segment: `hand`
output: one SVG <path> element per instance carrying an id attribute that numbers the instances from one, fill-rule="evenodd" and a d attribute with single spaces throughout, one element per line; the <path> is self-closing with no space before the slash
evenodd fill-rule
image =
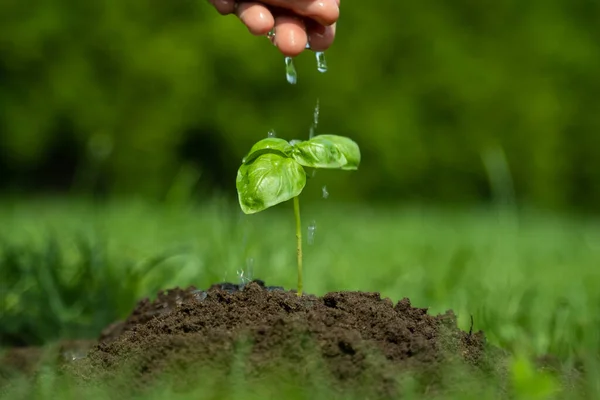
<path id="1" fill-rule="evenodd" d="M 266 35 L 275 27 L 275 35 L 272 39 L 273 43 L 284 55 L 293 57 L 298 55 L 305 49 L 308 42 L 313 51 L 324 51 L 332 45 L 335 35 L 336 23 L 339 16 L 339 0 L 265 0 L 259 1 L 209 0 L 221 15 L 236 14 L 252 34 L 259 36 Z"/>

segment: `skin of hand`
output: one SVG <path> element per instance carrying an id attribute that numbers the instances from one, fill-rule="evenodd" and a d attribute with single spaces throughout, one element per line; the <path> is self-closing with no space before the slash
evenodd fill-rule
<path id="1" fill-rule="evenodd" d="M 312 51 L 324 51 L 332 45 L 335 37 L 336 23 L 339 17 L 339 0 L 273 0 L 251 1 L 219 0 L 209 0 L 219 13 L 223 15 L 234 14 L 242 21 L 253 35 L 266 36 L 274 27 L 276 35 L 272 39 L 274 45 L 286 56 L 295 57 L 305 50 L 308 42 Z"/>

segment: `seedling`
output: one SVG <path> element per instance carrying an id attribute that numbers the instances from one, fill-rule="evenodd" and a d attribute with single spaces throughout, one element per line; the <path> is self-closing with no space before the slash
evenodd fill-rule
<path id="1" fill-rule="evenodd" d="M 361 156 L 359 147 L 354 141 L 346 137 L 334 135 L 317 135 L 306 141 L 295 141 L 289 142 L 280 138 L 265 138 L 256 143 L 242 162 L 237 174 L 236 184 L 240 206 L 244 214 L 254 214 L 280 203 L 293 199 L 296 227 L 297 249 L 298 283 L 297 294 L 301 297 L 303 288 L 302 271 L 302 233 L 299 200 L 299 196 L 306 184 L 307 175 L 304 168 L 357 170 Z"/>

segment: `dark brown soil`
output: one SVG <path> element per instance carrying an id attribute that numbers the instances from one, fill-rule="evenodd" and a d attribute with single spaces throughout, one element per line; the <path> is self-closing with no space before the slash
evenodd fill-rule
<path id="1" fill-rule="evenodd" d="M 232 284 L 218 284 L 205 291 L 192 287 L 161 292 L 155 301 L 142 300 L 127 320 L 112 325 L 103 331 L 98 345 L 94 347 L 87 357 L 68 364 L 65 371 L 85 381 L 103 378 L 115 383 L 124 370 L 129 371 L 127 386 L 133 390 L 143 390 L 163 376 L 184 376 L 184 372 L 198 368 L 229 369 L 242 343 L 247 344 L 245 374 L 258 378 L 266 371 L 281 371 L 306 380 L 314 379 L 310 369 L 320 368 L 330 385 L 340 390 L 352 389 L 369 381 L 374 394 L 392 396 L 396 394 L 397 381 L 403 372 L 419 373 L 424 384 L 432 388 L 441 381 L 441 368 L 458 363 L 475 371 L 489 371 L 483 332 L 469 333 L 457 329 L 455 315 L 450 311 L 438 316 L 427 315 L 427 309 L 413 307 L 406 298 L 394 305 L 390 299 L 382 299 L 378 293 L 334 292 L 321 297 L 306 295 L 299 297 L 293 292 L 274 287 L 265 287 L 263 282 L 255 281 L 242 288 Z M 183 377 L 179 385 L 186 385 Z"/>

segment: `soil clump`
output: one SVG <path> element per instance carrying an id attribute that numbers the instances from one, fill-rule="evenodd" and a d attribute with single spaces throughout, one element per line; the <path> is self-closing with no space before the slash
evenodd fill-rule
<path id="1" fill-rule="evenodd" d="M 398 378 L 405 372 L 418 373 L 420 382 L 433 390 L 443 377 L 442 368 L 458 364 L 475 372 L 488 373 L 494 368 L 486 353 L 487 347 L 483 332 L 465 332 L 458 329 L 453 311 L 437 316 L 428 315 L 427 309 L 412 307 L 407 297 L 395 304 L 389 298 L 382 299 L 378 293 L 350 292 L 333 292 L 320 297 L 309 295 L 298 297 L 295 292 L 278 287 L 266 287 L 262 281 L 257 280 L 243 286 L 228 283 L 216 284 L 206 290 L 176 288 L 160 292 L 154 301 L 143 299 L 127 319 L 107 327 L 88 356 L 65 365 L 65 371 L 85 381 L 100 379 L 115 383 L 126 369 L 128 390 L 143 391 L 166 375 L 174 377 L 180 387 L 191 384 L 183 371 L 206 369 L 230 371 L 238 353 L 243 349 L 244 376 L 259 377 L 266 371 L 281 371 L 306 380 L 323 379 L 341 391 L 369 383 L 373 395 L 388 397 L 397 396 Z"/>

